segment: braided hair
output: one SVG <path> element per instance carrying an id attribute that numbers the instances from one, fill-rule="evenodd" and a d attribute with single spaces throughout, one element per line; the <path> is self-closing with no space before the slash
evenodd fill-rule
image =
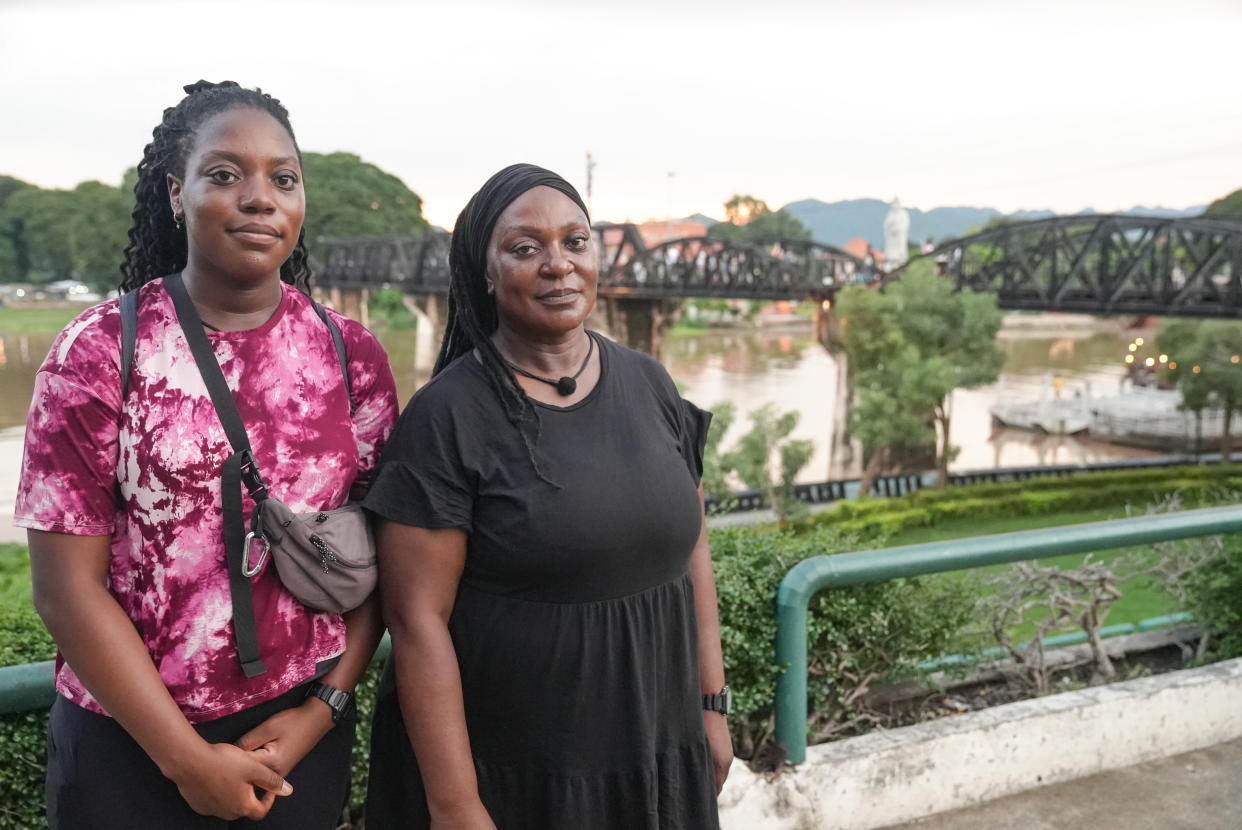
<path id="1" fill-rule="evenodd" d="M 145 148 L 137 170 L 137 182 L 134 189 L 135 203 L 121 270 L 122 278 L 119 289 L 123 293 L 135 290 L 150 281 L 184 269 L 188 254 L 186 231 L 175 223 L 169 204 L 167 176 L 184 178 L 186 162 L 193 149 L 197 129 L 209 118 L 232 108 L 249 107 L 269 114 L 287 131 L 301 159 L 287 111 L 277 99 L 259 89 L 247 89 L 230 80 L 216 83 L 201 80 L 184 88 L 186 95 L 176 106 L 165 109 L 161 122 L 154 128 L 152 140 Z M 300 234 L 294 251 L 280 269 L 281 279 L 308 294 L 311 277 L 303 230 Z"/>
<path id="2" fill-rule="evenodd" d="M 565 195 L 579 207 L 589 223 L 589 212 L 577 190 L 559 175 L 536 165 L 522 163 L 511 165 L 494 174 L 469 201 L 459 216 L 452 235 L 449 260 L 450 284 L 445 333 L 433 372 L 433 377 L 463 354 L 476 350 L 488 380 L 501 402 L 507 419 L 519 432 L 537 476 L 546 483 L 559 487 L 542 473 L 534 455 L 533 445 L 539 438 L 541 425 L 538 413 L 490 337 L 499 325 L 494 297 L 488 294 L 486 282 L 487 254 L 494 228 L 501 215 L 520 195 L 537 186 L 549 187 Z"/>

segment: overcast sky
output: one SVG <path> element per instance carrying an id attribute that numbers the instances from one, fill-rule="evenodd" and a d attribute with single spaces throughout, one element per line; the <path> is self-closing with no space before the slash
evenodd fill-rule
<path id="1" fill-rule="evenodd" d="M 751 193 L 775 207 L 797 199 L 894 198 L 918 208 L 959 205 L 1075 211 L 1203 204 L 1242 186 L 1242 92 L 1239 88 L 1242 0 L 1007 0 L 871 0 L 658 2 L 654 0 L 411 3 L 393 2 L 91 2 L 0 0 L 0 172 L 51 188 L 96 179 L 115 184 L 137 160 L 163 108 L 181 98 L 181 85 L 202 78 L 262 86 L 286 103 L 304 151 L 351 151 L 399 176 L 423 198 L 427 218 L 446 227 L 488 174 L 521 159 L 549 166 L 584 189 L 586 152 L 594 154 L 594 218 L 618 220 L 722 212 L 720 206 L 734 192 Z"/>

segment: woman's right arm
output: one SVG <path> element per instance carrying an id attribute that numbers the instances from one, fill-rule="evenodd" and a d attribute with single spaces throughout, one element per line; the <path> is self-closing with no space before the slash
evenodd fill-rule
<path id="1" fill-rule="evenodd" d="M 189 724 L 165 687 L 134 625 L 107 588 L 110 541 L 107 536 L 79 536 L 28 529 L 34 603 L 67 663 L 89 691 L 146 752 L 165 776 L 174 781 L 190 807 L 198 813 L 230 819 L 245 817 L 258 820 L 268 813 L 276 795 L 289 795 L 293 790 L 282 778 L 235 745 L 206 743 Z M 255 787 L 267 791 L 261 798 L 255 796 Z"/>
<path id="2" fill-rule="evenodd" d="M 495 826 L 480 799 L 466 724 L 459 667 L 448 627 L 466 557 L 466 533 L 458 528 L 424 529 L 384 520 L 375 530 L 381 571 L 380 589 L 384 618 L 391 634 L 400 707 L 424 784 L 433 829 L 494 830 Z"/>

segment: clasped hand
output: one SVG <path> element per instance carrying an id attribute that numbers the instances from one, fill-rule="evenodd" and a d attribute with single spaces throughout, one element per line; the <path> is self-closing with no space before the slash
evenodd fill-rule
<path id="1" fill-rule="evenodd" d="M 188 805 L 198 813 L 230 820 L 241 818 L 260 820 L 268 814 L 277 796 L 289 796 L 294 790 L 284 778 L 333 726 L 330 711 L 323 704 L 309 703 L 277 713 L 240 738 L 236 745 L 204 743 L 185 768 L 184 773 L 171 776 Z"/>

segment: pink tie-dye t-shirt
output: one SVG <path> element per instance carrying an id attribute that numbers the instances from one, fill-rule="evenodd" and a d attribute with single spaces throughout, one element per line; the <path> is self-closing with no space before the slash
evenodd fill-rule
<path id="1" fill-rule="evenodd" d="M 15 509 L 17 526 L 52 532 L 111 536 L 110 591 L 134 623 L 168 689 L 191 723 L 215 719 L 277 696 L 312 676 L 318 663 L 341 654 L 345 645 L 341 617 L 309 610 L 284 589 L 270 560 L 252 583 L 260 651 L 268 672 L 250 680 L 242 673 L 236 651 L 221 517 L 221 467 L 231 450 L 161 280 L 141 288 L 136 353 L 124 408 L 121 401 L 119 307 L 115 300 L 86 310 L 59 335 L 37 376 L 26 435 L 25 458 Z M 396 417 L 395 385 L 384 350 L 364 327 L 332 312 L 345 341 L 356 410 L 352 419 L 339 361 L 329 332 L 302 293 L 282 283 L 283 297 L 274 315 L 258 329 L 207 333 L 246 426 L 259 467 L 273 494 L 299 513 L 343 505 L 355 480 L 369 478 Z M 87 709 L 107 714 L 66 664 L 57 659 L 56 691 Z M 247 521 L 253 503 L 244 499 Z"/>

